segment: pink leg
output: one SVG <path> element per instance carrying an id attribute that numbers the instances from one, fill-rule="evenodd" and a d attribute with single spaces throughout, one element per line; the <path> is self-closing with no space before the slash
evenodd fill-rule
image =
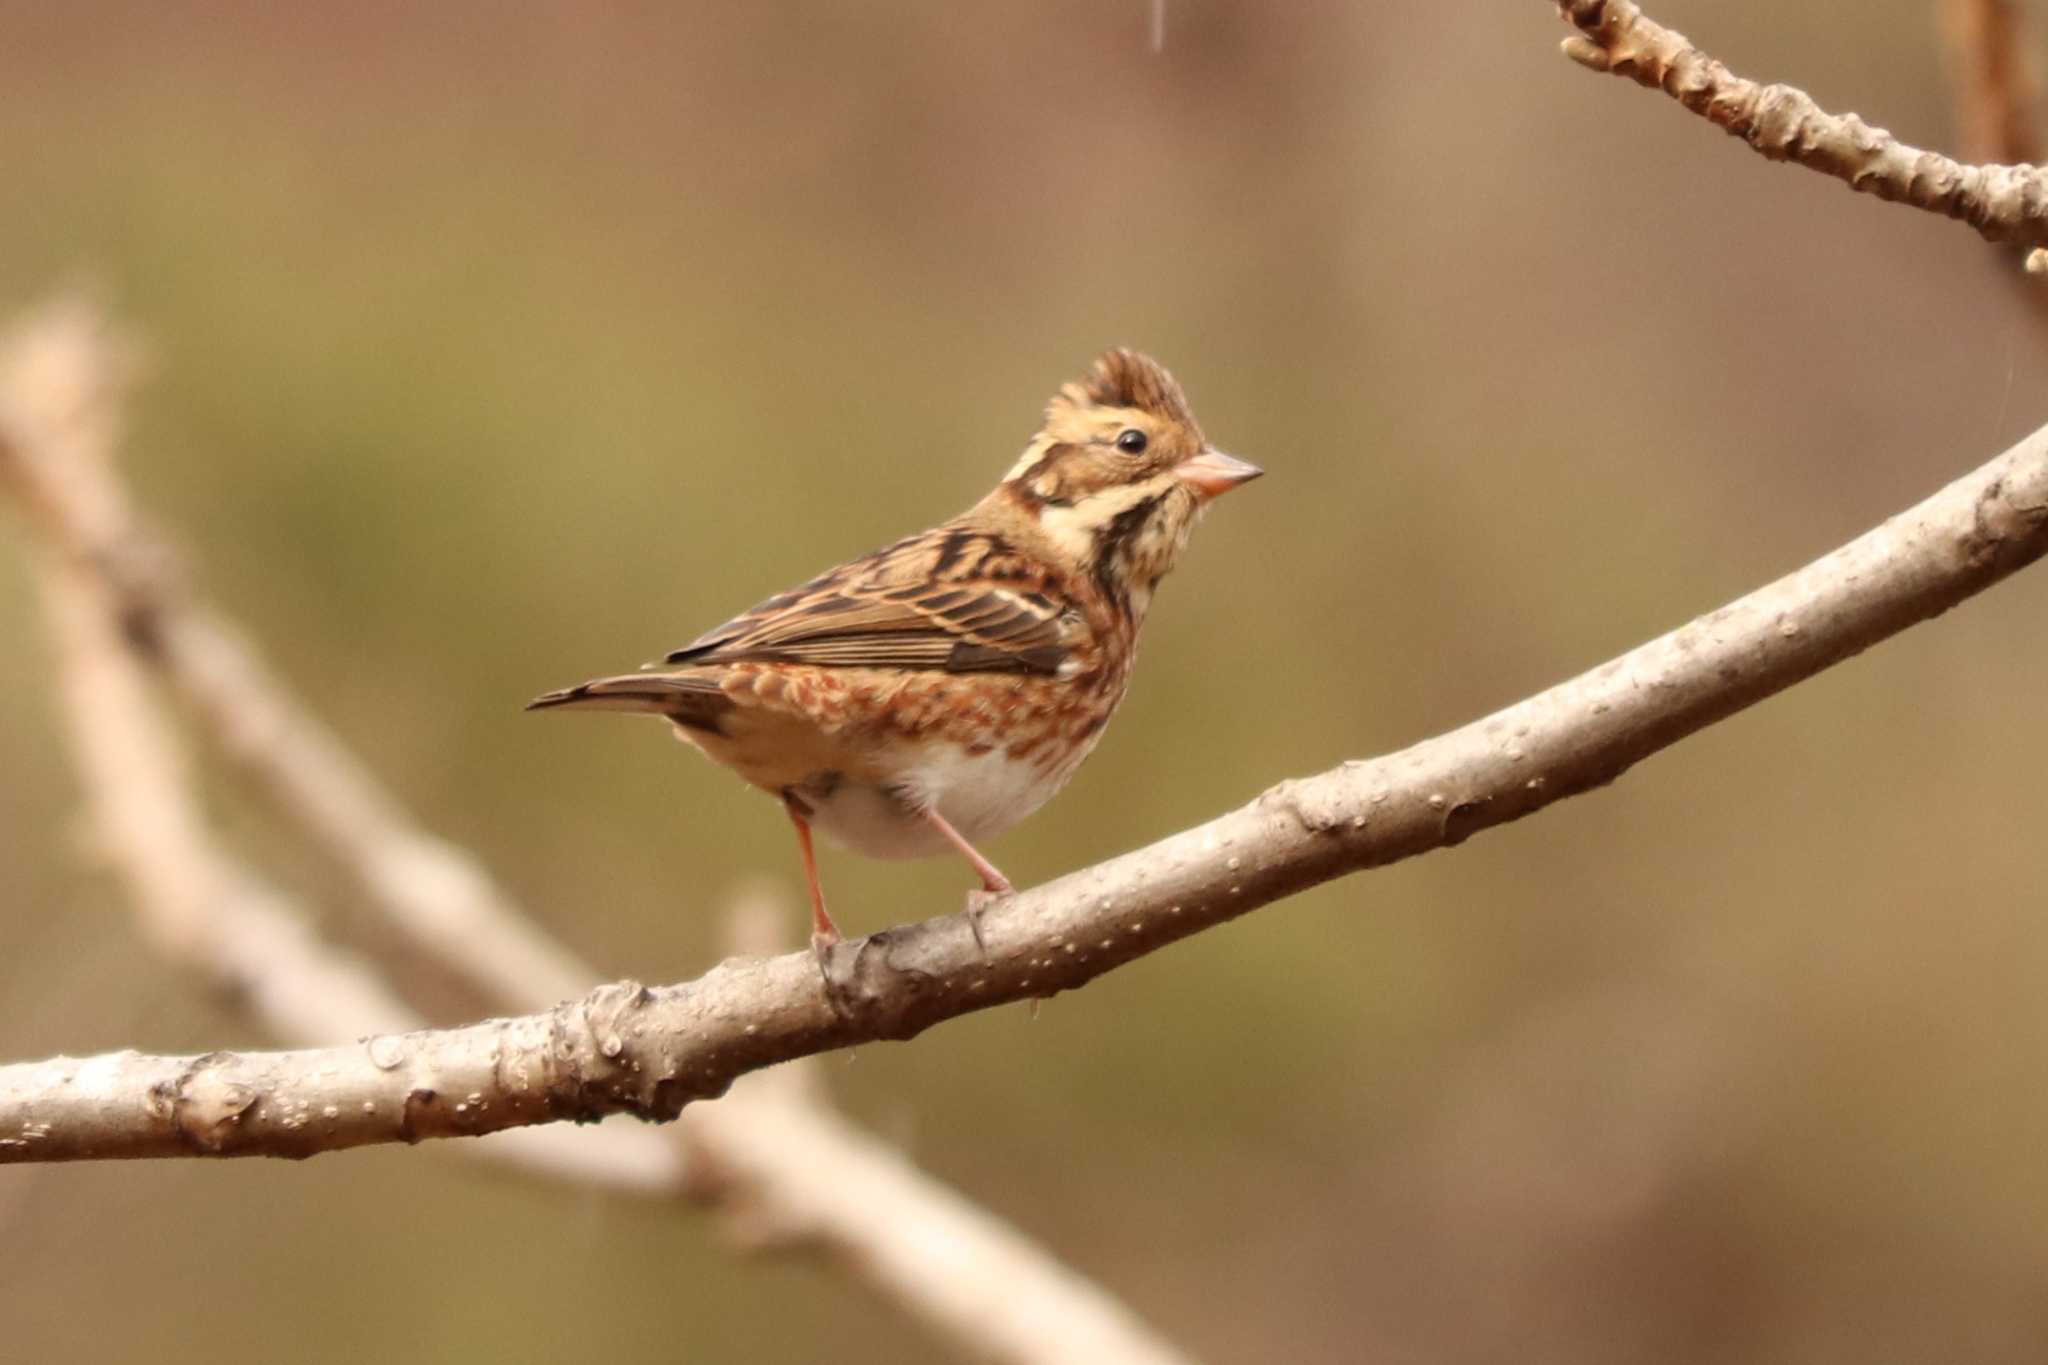
<path id="1" fill-rule="evenodd" d="M 981 879 L 985 890 L 994 895 L 1008 895 L 1014 893 L 1014 888 L 1007 878 L 960 834 L 933 808 L 928 808 L 922 813 L 925 819 L 965 857 Z"/>
<path id="2" fill-rule="evenodd" d="M 842 937 L 826 908 L 817 868 L 807 812 L 795 798 L 786 793 L 783 797 L 785 808 L 795 828 L 813 911 L 812 941 L 814 949 L 823 949 L 841 941 Z"/>

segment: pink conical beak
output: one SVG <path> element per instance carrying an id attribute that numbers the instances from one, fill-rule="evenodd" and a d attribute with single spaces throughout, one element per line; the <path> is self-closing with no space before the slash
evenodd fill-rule
<path id="1" fill-rule="evenodd" d="M 1181 462 L 1173 468 L 1179 479 L 1206 498 L 1213 498 L 1262 475 L 1263 469 L 1248 462 L 1213 449 L 1205 449 L 1199 454 Z"/>

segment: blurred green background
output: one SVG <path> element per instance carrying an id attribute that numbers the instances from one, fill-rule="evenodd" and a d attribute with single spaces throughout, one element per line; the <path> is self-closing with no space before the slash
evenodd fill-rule
<path id="1" fill-rule="evenodd" d="M 1147 50 L 1147 4 L 73 5 L 0 2 L 0 303 L 12 311 L 84 271 L 152 341 L 126 464 L 209 588 L 435 829 L 473 845 L 559 935 L 614 974 L 680 980 L 720 955 L 719 889 L 766 870 L 798 892 L 789 831 L 774 806 L 634 719 L 521 715 L 532 692 L 641 661 L 797 578 L 966 506 L 1010 464 L 1050 391 L 1108 343 L 1143 346 L 1176 368 L 1212 438 L 1271 471 L 1212 515 L 1153 613 L 1132 698 L 1070 791 L 990 853 L 1028 883 L 1158 837 L 1294 775 L 1434 734 L 1588 666 L 1802 563 L 1973 466 L 2043 419 L 2048 332 L 2008 269 L 1966 230 L 1764 162 L 1662 98 L 1563 62 L 1549 4 L 1170 3 L 1165 52 Z M 1213 1360 L 1614 1361 L 2038 1360 L 2048 1315 L 2048 967 L 2041 848 L 2048 571 L 2035 571 L 1536 820 L 1255 914 L 1042 1008 L 1009 1008 L 825 1063 L 845 1107 L 1108 1285 L 1174 1340 Z M 810 1264 L 737 1258 L 695 1213 L 496 1180 L 426 1150 L 267 1163 L 0 1170 L 0 1353 L 14 1360 L 437 1359 L 942 1360 L 927 1337 Z M 149 957 L 114 887 L 82 854 L 19 519 L 0 521 L 0 1055 L 262 1046 L 262 1034 Z M 1789 80 L 1925 146 L 1954 142 L 1942 53 L 1927 0 L 1810 7 L 1672 0 L 1653 11 L 1747 74 Z M 840 918 L 856 931 L 957 906 L 961 869 L 826 857 Z M 308 894 L 342 939 L 367 919 L 225 781 L 217 810 L 235 844 Z"/>

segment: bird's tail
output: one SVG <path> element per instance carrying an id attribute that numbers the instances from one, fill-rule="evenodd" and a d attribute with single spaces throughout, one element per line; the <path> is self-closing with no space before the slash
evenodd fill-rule
<path id="1" fill-rule="evenodd" d="M 542 693 L 527 704 L 526 710 L 572 708 L 665 714 L 684 723 L 715 727 L 716 717 L 732 704 L 719 687 L 716 679 L 701 674 L 647 672 L 594 679 L 569 688 Z"/>

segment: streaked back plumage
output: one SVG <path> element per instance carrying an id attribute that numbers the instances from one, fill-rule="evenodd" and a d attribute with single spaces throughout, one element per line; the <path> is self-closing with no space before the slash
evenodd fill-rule
<path id="1" fill-rule="evenodd" d="M 1044 424 L 1002 482 L 975 506 L 938 526 L 834 568 L 709 630 L 643 672 L 601 678 L 536 698 L 531 707 L 636 710 L 666 715 L 682 737 L 855 846 L 882 857 L 937 851 L 927 812 L 944 812 L 974 838 L 1019 820 L 1058 789 L 1094 744 L 1126 690 L 1137 634 L 1158 581 L 1175 563 L 1208 496 L 1182 473 L 1209 449 L 1180 386 L 1162 365 L 1121 347 L 1101 354 L 1084 377 L 1061 386 L 1047 405 Z"/>

